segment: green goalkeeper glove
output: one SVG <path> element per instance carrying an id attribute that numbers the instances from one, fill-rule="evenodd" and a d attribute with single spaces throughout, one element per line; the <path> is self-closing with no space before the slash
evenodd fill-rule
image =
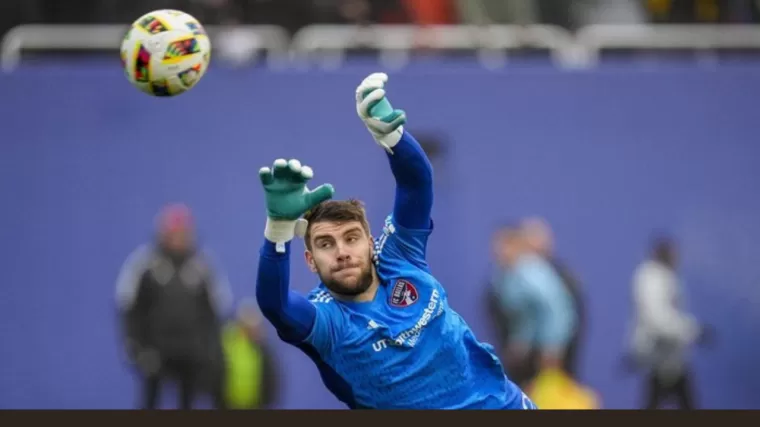
<path id="1" fill-rule="evenodd" d="M 307 224 L 301 216 L 320 203 L 331 198 L 335 192 L 331 184 L 324 184 L 310 191 L 305 184 L 314 176 L 311 167 L 301 165 L 300 161 L 293 159 L 287 162 L 284 158 L 274 161 L 273 168 L 263 167 L 259 170 L 259 176 L 265 192 L 267 215 L 267 223 L 265 229 L 265 237 L 270 241 L 276 244 L 277 251 L 283 253 L 285 249 L 285 243 L 293 239 L 297 234 L 300 238 L 304 235 Z"/>
<path id="2" fill-rule="evenodd" d="M 384 73 L 373 73 L 364 79 L 355 91 L 357 113 L 377 143 L 392 155 L 392 149 L 400 140 L 404 131 L 403 126 L 406 122 L 406 114 L 403 110 L 393 109 L 386 96 L 385 85 L 389 77 Z"/>

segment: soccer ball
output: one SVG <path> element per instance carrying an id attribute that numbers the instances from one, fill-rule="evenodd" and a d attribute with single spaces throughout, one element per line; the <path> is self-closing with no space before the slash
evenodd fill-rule
<path id="1" fill-rule="evenodd" d="M 206 72 L 210 59 L 211 46 L 208 36 L 200 23 L 193 17 L 181 11 L 165 9 L 151 12 L 140 17 L 131 25 L 122 42 L 120 52 L 122 65 L 127 78 L 135 87 L 148 94 L 161 97 L 174 96 L 184 93 L 196 85 Z"/>

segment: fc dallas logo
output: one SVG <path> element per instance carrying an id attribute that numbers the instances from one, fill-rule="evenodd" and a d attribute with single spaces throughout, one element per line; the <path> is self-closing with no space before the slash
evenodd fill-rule
<path id="1" fill-rule="evenodd" d="M 398 307 L 407 307 L 415 303 L 419 297 L 416 288 L 409 282 L 400 278 L 396 282 L 392 290 L 391 297 L 391 305 Z"/>

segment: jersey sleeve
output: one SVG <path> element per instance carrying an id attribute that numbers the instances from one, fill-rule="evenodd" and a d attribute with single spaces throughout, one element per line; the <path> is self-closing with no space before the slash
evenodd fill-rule
<path id="1" fill-rule="evenodd" d="M 412 229 L 424 228 L 429 226 L 434 196 L 433 185 L 433 171 L 432 166 L 425 152 L 413 136 L 405 129 L 398 144 L 394 147 L 393 154 L 387 153 L 390 167 L 396 182 L 396 188 L 393 213 L 396 223 Z"/>
<path id="2" fill-rule="evenodd" d="M 428 239 L 433 230 L 433 221 L 431 220 L 427 228 L 415 229 L 409 229 L 399 225 L 392 214 L 386 218 L 381 235 L 375 242 L 375 261 L 380 270 L 404 267 L 401 265 L 407 263 L 429 273 L 429 268 L 426 258 L 426 252 Z"/>
<path id="3" fill-rule="evenodd" d="M 396 184 L 396 189 L 393 210 L 385 222 L 382 235 L 376 242 L 376 260 L 381 266 L 386 265 L 392 269 L 410 265 L 425 270 L 429 270 L 425 259 L 427 240 L 433 229 L 433 225 L 430 216 L 433 203 L 433 171 L 430 162 L 421 146 L 408 131 L 404 131 L 400 141 L 394 148 L 392 154 L 388 153 L 388 159 Z"/>
<path id="4" fill-rule="evenodd" d="M 331 295 L 326 290 L 318 290 L 309 295 L 309 302 L 314 305 L 316 312 L 314 323 L 307 337 L 300 343 L 294 344 L 307 344 L 313 347 L 319 353 L 323 355 L 330 353 L 334 347 L 334 345 L 340 338 L 340 332 L 344 326 L 342 313 Z"/>
<path id="5" fill-rule="evenodd" d="M 301 340 L 308 335 L 313 327 L 315 315 L 315 306 L 305 298 L 289 289 L 289 280 L 290 242 L 286 243 L 286 249 L 284 253 L 277 252 L 274 243 L 265 240 L 260 252 L 259 263 L 256 282 L 256 299 L 264 317 L 270 321 L 277 331 L 279 336 L 288 342 Z"/>

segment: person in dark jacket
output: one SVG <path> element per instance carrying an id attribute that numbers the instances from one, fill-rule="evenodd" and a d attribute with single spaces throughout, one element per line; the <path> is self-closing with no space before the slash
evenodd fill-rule
<path id="1" fill-rule="evenodd" d="M 505 370 L 512 381 L 521 386 L 526 386 L 538 371 L 540 351 L 535 347 L 531 347 L 527 353 L 515 352 L 517 339 L 515 335 L 524 320 L 524 315 L 509 309 L 504 305 L 505 277 L 511 274 L 525 250 L 524 240 L 521 235 L 519 224 L 507 223 L 497 229 L 492 237 L 492 253 L 494 264 L 494 270 L 492 276 L 488 281 L 486 289 L 486 306 L 496 337 L 496 344 L 500 350 L 499 355 Z"/>
<path id="2" fill-rule="evenodd" d="M 500 349 L 499 356 L 506 369 L 508 364 L 504 352 L 510 341 L 510 327 L 516 320 L 503 306 L 501 292 L 501 279 L 503 272 L 515 262 L 516 256 L 513 242 L 515 233 L 517 233 L 517 227 L 512 224 L 504 224 L 497 229 L 492 236 L 491 248 L 493 261 L 493 270 L 485 281 L 485 291 L 484 296 L 486 312 L 494 333 L 496 346 Z"/>
<path id="3" fill-rule="evenodd" d="M 221 323 L 231 298 L 226 280 L 213 269 L 209 256 L 198 249 L 195 240 L 194 226 L 189 209 L 183 205 L 169 205 L 158 216 L 157 242 L 139 247 L 128 258 L 123 266 L 117 281 L 117 303 L 123 327 L 124 345 L 129 359 L 135 366 L 143 381 L 141 408 L 154 410 L 159 402 L 162 383 L 166 380 L 176 381 L 179 386 L 179 409 L 191 409 L 197 395 L 202 392 L 211 393 L 216 408 L 224 408 L 224 359 L 221 341 Z"/>

